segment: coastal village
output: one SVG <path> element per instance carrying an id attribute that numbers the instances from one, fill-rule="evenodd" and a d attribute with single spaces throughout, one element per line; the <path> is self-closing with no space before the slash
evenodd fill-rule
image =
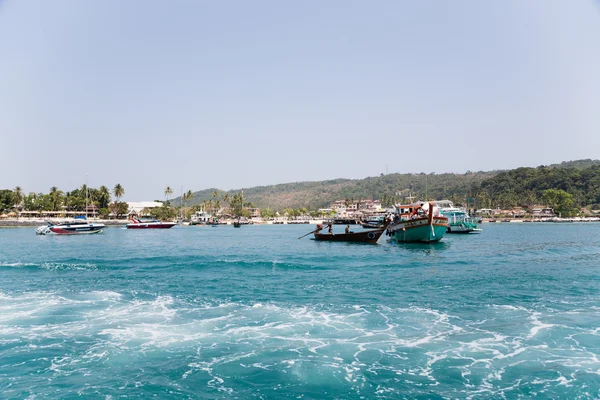
<path id="1" fill-rule="evenodd" d="M 385 207 L 379 199 L 362 199 L 350 201 L 346 199 L 335 200 L 329 207 L 310 211 L 305 208 L 297 209 L 286 209 L 273 212 L 269 209 L 265 210 L 246 204 L 237 212 L 231 204 L 219 201 L 215 194 L 215 199 L 191 206 L 175 205 L 168 201 L 115 202 L 109 205 L 108 211 L 101 209 L 97 203 L 91 200 L 83 207 L 74 209 L 62 204 L 58 210 L 31 210 L 26 208 L 23 201 L 4 209 L 0 216 L 0 225 L 26 225 L 38 223 L 47 219 L 62 220 L 84 215 L 87 219 L 100 220 L 113 225 L 124 224 L 134 218 L 156 218 L 157 214 L 165 214 L 164 210 L 168 209 L 165 220 L 173 221 L 183 225 L 204 225 L 213 223 L 232 224 L 235 219 L 240 217 L 249 224 L 283 224 L 318 223 L 326 219 L 337 220 L 355 224 L 372 217 L 393 213 L 393 207 Z M 467 213 L 473 217 L 478 217 L 481 222 L 521 222 L 600 221 L 600 210 L 581 209 L 576 217 L 563 218 L 550 207 L 543 205 L 533 205 L 529 207 L 515 207 L 508 209 L 495 208 L 477 209 L 466 209 Z M 120 204 L 121 212 L 115 212 L 116 208 L 115 204 Z M 458 206 L 465 208 L 465 203 Z"/>

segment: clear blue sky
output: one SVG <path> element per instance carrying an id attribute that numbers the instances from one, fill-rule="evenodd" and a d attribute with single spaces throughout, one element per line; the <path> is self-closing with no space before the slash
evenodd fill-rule
<path id="1" fill-rule="evenodd" d="M 403 1 L 240 1 L 0 0 L 0 188 L 22 186 L 25 191 L 48 191 L 52 185 L 68 191 L 88 181 L 91 186 L 123 184 L 128 201 L 162 198 L 165 186 L 195 190 L 212 187 L 230 189 L 277 183 L 345 177 L 358 178 L 389 172 L 459 172 L 531 166 L 582 158 L 600 158 L 600 15 L 598 4 L 591 0 Z"/>

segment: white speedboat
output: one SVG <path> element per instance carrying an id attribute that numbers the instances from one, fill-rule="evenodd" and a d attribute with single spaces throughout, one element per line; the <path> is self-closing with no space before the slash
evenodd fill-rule
<path id="1" fill-rule="evenodd" d="M 38 227 L 35 231 L 37 235 L 56 234 L 68 235 L 79 234 L 86 234 L 101 233 L 105 226 L 104 224 L 100 223 L 89 222 L 84 218 L 77 218 L 73 220 L 65 222 L 56 222 L 48 221 L 46 225 Z"/>
<path id="2" fill-rule="evenodd" d="M 177 224 L 173 222 L 165 222 L 159 221 L 155 219 L 144 219 L 132 218 L 132 222 L 126 225 L 126 229 L 167 229 L 171 228 Z"/>

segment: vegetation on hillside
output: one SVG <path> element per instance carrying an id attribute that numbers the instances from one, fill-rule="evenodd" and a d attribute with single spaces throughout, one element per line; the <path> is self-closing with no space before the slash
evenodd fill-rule
<path id="1" fill-rule="evenodd" d="M 223 207 L 228 208 L 233 216 L 248 216 L 248 208 L 256 207 L 261 208 L 263 216 L 272 217 L 278 212 L 292 216 L 306 209 L 306 213 L 329 207 L 335 200 L 345 200 L 349 203 L 362 199 L 380 199 L 385 207 L 403 200 L 410 195 L 419 200 L 450 199 L 457 204 L 466 204 L 470 209 L 525 207 L 533 205 L 546 205 L 566 216 L 575 214 L 577 209 L 584 207 L 600 210 L 600 160 L 578 160 L 534 168 L 519 168 L 507 171 L 469 172 L 462 174 L 391 174 L 361 179 L 341 179 L 313 182 L 299 182 L 249 188 L 244 190 L 243 199 L 240 191 L 224 191 L 213 188 L 193 193 L 189 191 L 180 198 L 168 200 L 173 191 L 168 185 L 164 192 L 167 201 L 163 207 L 154 211 L 152 215 L 162 219 L 170 217 L 175 213 L 170 204 L 183 204 L 185 209 L 190 212 L 201 209 L 214 213 Z M 99 206 L 101 215 L 115 214 L 122 215 L 127 214 L 127 204 L 119 200 L 126 193 L 121 185 L 117 184 L 112 190 L 115 200 L 111 203 L 111 193 L 105 185 L 97 189 L 83 186 L 70 192 L 64 192 L 53 186 L 48 193 L 34 193 L 24 194 L 22 188 L 17 186 L 12 190 L 0 190 L 0 212 L 15 210 L 74 210 L 81 211 L 85 209 L 86 191 L 88 204 Z"/>
<path id="2" fill-rule="evenodd" d="M 354 180 L 350 179 L 341 179 L 313 182 L 299 182 L 249 188 L 244 190 L 244 200 L 257 207 L 277 210 L 306 208 L 310 210 L 327 207 L 336 200 L 347 199 L 350 203 L 359 199 L 380 199 L 385 206 L 403 200 L 411 194 L 417 200 L 449 199 L 458 204 L 464 204 L 472 208 L 509 208 L 519 206 L 548 205 L 549 194 L 544 197 L 545 191 L 552 189 L 561 190 L 572 196 L 572 209 L 589 206 L 593 208 L 600 208 L 600 160 L 582 160 L 570 161 L 534 168 L 519 168 L 507 171 L 469 172 L 462 174 L 391 174 Z M 185 200 L 186 204 L 196 204 L 210 199 L 213 193 L 233 196 L 237 191 L 227 192 L 212 188 L 194 193 Z"/>
<path id="3" fill-rule="evenodd" d="M 426 199 L 449 198 L 462 201 L 472 188 L 477 189 L 484 180 L 494 176 L 497 172 L 481 172 L 473 173 L 469 172 L 464 174 L 391 174 L 357 180 L 345 179 L 311 182 L 299 182 L 249 188 L 244 190 L 244 200 L 259 208 L 270 208 L 276 210 L 281 210 L 287 208 L 302 208 L 315 209 L 329 207 L 332 202 L 342 199 L 354 200 L 371 198 L 385 200 L 384 203 L 390 204 L 394 201 L 400 201 L 411 193 L 415 198 Z M 186 206 L 210 200 L 213 192 L 217 191 L 222 197 L 225 193 L 232 197 L 239 191 L 233 191 L 225 192 L 212 188 L 193 193 L 192 198 L 185 201 Z"/>
<path id="4" fill-rule="evenodd" d="M 563 168 L 555 168 L 542 166 L 535 168 L 520 168 L 500 173 L 492 178 L 482 182 L 480 188 L 477 192 L 474 204 L 476 208 L 507 208 L 515 206 L 524 206 L 547 203 L 549 198 L 547 193 L 545 198 L 544 193 L 549 190 L 560 190 L 572 196 L 573 207 L 579 208 L 588 206 L 596 209 L 600 207 L 600 165 L 596 164 L 586 168 L 571 167 Z"/>

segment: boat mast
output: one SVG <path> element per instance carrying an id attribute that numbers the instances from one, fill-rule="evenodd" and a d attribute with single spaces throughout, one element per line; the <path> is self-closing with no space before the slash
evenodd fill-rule
<path id="1" fill-rule="evenodd" d="M 88 214 L 88 179 L 86 174 L 86 185 L 85 202 L 85 216 L 87 220 Z"/>

